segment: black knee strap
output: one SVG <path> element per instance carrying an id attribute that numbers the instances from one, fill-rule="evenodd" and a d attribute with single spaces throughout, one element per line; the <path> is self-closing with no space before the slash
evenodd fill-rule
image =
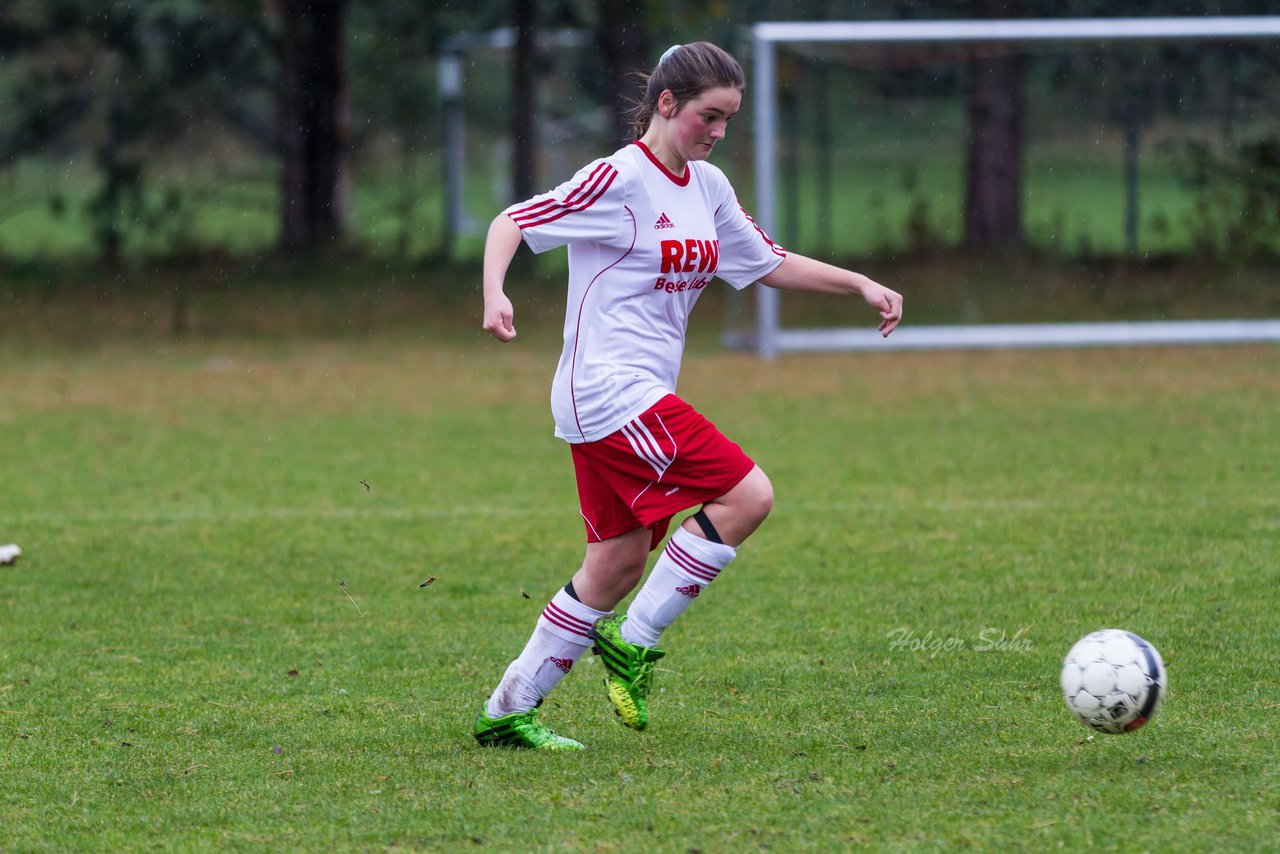
<path id="1" fill-rule="evenodd" d="M 700 526 L 707 540 L 716 544 L 723 544 L 723 541 L 702 508 L 690 517 Z"/>

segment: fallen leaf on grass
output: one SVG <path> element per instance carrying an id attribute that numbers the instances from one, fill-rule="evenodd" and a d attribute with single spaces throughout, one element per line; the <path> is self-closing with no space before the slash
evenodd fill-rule
<path id="1" fill-rule="evenodd" d="M 425 588 L 430 586 L 437 580 L 437 576 L 430 576 L 423 582 L 418 586 L 421 588 Z"/>

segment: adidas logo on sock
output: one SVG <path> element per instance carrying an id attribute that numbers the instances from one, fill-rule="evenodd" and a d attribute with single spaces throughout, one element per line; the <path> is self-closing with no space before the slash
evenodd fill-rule
<path id="1" fill-rule="evenodd" d="M 556 667 L 565 673 L 569 672 L 574 663 L 573 659 L 563 659 L 552 656 L 548 658 Z"/>
<path id="2" fill-rule="evenodd" d="M 654 228 L 655 230 L 662 229 L 666 229 L 675 228 L 674 224 L 665 212 L 663 212 L 655 223 Z"/>
<path id="3" fill-rule="evenodd" d="M 696 584 L 689 584 L 691 585 L 675 588 L 676 592 L 680 593 L 689 598 L 696 598 L 700 593 L 702 588 Z"/>

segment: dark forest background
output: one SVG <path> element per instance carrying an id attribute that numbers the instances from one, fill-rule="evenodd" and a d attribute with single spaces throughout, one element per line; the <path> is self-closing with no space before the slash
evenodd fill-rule
<path id="1" fill-rule="evenodd" d="M 493 198 L 521 199 L 564 177 L 538 166 L 555 142 L 542 137 L 550 104 L 572 102 L 574 116 L 597 115 L 570 133 L 593 157 L 630 138 L 627 109 L 639 92 L 635 69 L 649 68 L 668 43 L 705 38 L 742 50 L 744 28 L 758 20 L 852 20 L 1266 14 L 1272 4 L 1247 0 L 1213 3 L 1070 0 L 940 0 L 928 3 L 824 0 L 683 2 L 679 0 L 485 0 L 427 3 L 410 0 L 152 0 L 148 2 L 16 1 L 0 10 L 0 228 L 4 254 L 41 257 L 78 254 L 112 270 L 131 257 L 166 258 L 252 251 L 293 258 L 333 247 L 417 259 L 466 256 L 467 246 L 445 199 L 448 110 L 465 109 L 472 139 L 505 139 L 485 163 L 501 160 L 500 170 L 469 179 L 490 185 Z M 807 170 L 822 221 L 834 219 L 829 175 L 840 155 L 847 112 L 834 88 L 849 70 L 888 104 L 924 90 L 949 99 L 963 139 L 960 222 L 949 234 L 933 234 L 920 209 L 929 193 L 907 186 L 922 201 L 895 227 L 907 230 L 907 249 L 943 248 L 978 255 L 1027 249 L 1026 147 L 1035 104 L 1090 105 L 1135 133 L 1171 115 L 1191 129 L 1177 143 L 1178 176 L 1201 220 L 1178 251 L 1244 258 L 1274 257 L 1280 220 L 1280 139 L 1275 130 L 1280 52 L 1271 40 L 1225 44 L 1198 41 L 1143 46 L 1104 54 L 1078 52 L 1032 66 L 1025 52 L 976 45 L 924 52 L 872 51 L 854 59 L 838 52 L 798 51 L 780 62 L 781 107 L 798 133 L 790 168 Z M 468 75 L 465 92 L 452 102 L 439 72 L 444 55 L 457 55 Z M 560 53 L 551 34 L 582 33 L 565 81 L 548 79 Z M 511 37 L 501 48 L 478 37 L 505 29 Z M 51 223 L 76 239 L 43 241 Z"/>

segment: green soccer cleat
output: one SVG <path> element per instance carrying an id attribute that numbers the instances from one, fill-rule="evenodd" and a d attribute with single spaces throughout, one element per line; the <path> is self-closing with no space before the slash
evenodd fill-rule
<path id="1" fill-rule="evenodd" d="M 663 651 L 634 644 L 623 639 L 620 629 L 626 615 L 611 615 L 598 619 L 589 635 L 594 642 L 593 652 L 601 658 L 608 672 L 605 681 L 610 699 L 624 724 L 637 731 L 643 731 L 648 725 L 646 698 L 651 688 L 654 664 L 665 655 Z"/>
<path id="2" fill-rule="evenodd" d="M 556 734 L 540 721 L 538 709 L 513 713 L 494 719 L 488 717 L 487 710 L 482 708 L 474 729 L 474 737 L 481 746 L 552 750 L 583 750 L 584 744 Z"/>

